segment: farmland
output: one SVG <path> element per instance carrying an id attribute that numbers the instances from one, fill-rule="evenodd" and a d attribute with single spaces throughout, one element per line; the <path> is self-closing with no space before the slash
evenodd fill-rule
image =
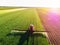
<path id="1" fill-rule="evenodd" d="M 35 28 L 35 30 L 44 30 L 44 29 L 41 22 L 39 17 L 35 9 L 36 8 L 29 8 L 27 9 L 14 11 L 11 11 L 6 13 L 5 11 L 6 9 L 1 12 L 0 10 L 0 45 L 21 45 L 23 44 L 19 44 L 20 42 L 20 40 L 21 36 L 19 35 L 14 35 L 16 36 L 12 35 L 8 35 L 11 31 L 12 30 L 14 29 L 27 30 L 30 24 L 33 24 Z M 45 35 L 40 34 L 42 35 L 40 36 L 35 36 L 34 39 L 34 45 L 48 45 L 48 41 L 45 36 Z M 32 45 L 32 39 L 29 35 L 29 40 L 28 44 L 31 45 Z M 28 42 L 26 40 L 23 45 L 27 45 L 26 43 Z M 11 9 L 7 10 L 9 11 Z"/>
<path id="2" fill-rule="evenodd" d="M 60 7 L 58 10 L 58 8 L 53 10 L 53 7 L 52 9 L 46 8 L 41 8 L 37 9 L 39 16 L 43 25 L 45 29 L 45 30 L 50 31 L 48 34 L 49 39 L 52 45 L 60 45 Z"/>

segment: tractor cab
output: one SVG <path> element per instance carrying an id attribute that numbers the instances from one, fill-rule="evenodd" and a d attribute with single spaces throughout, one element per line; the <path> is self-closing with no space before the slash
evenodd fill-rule
<path id="1" fill-rule="evenodd" d="M 30 24 L 29 29 L 29 30 L 32 34 L 34 31 L 34 25 L 32 24 Z"/>

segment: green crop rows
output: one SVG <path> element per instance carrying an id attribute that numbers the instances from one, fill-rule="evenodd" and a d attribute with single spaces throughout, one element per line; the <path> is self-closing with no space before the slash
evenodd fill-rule
<path id="1" fill-rule="evenodd" d="M 5 14 L 0 14 L 0 45 L 19 45 L 19 42 L 21 41 L 19 41 L 21 37 L 20 35 L 18 36 L 19 35 L 14 36 L 14 35 L 7 36 L 11 31 L 12 30 L 14 29 L 27 30 L 30 24 L 33 24 L 35 28 L 35 30 L 44 30 L 44 29 L 39 18 L 37 13 L 35 9 L 31 8 L 29 9 L 28 9 L 16 11 L 6 13 L 2 12 Z M 34 45 L 38 45 L 36 44 L 41 45 L 48 45 L 48 41 L 47 41 L 46 37 L 40 36 L 37 37 L 36 35 L 34 38 Z M 32 39 L 29 35 L 29 43 L 28 41 L 29 45 L 32 45 L 32 40 L 31 42 Z M 23 45 L 28 45 L 26 44 L 27 42 L 26 40 Z"/>

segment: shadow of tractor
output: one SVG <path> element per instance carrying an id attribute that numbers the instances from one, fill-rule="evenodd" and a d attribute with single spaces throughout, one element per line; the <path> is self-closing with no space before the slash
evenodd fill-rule
<path id="1" fill-rule="evenodd" d="M 31 32 L 27 30 L 25 33 L 10 33 L 6 35 L 8 36 L 12 36 L 10 35 L 16 36 L 20 36 L 19 43 L 16 45 L 23 45 L 25 41 L 26 42 L 27 40 L 27 44 L 25 45 L 28 45 L 29 41 L 29 37 L 31 37 L 32 41 L 31 40 L 32 44 L 33 45 L 34 45 L 34 37 L 39 37 L 37 36 L 41 37 L 46 38 L 46 36 L 40 33 L 35 33 L 31 34 Z"/>

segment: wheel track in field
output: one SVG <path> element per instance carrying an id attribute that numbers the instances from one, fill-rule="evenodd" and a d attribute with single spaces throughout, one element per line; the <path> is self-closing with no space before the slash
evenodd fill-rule
<path id="1" fill-rule="evenodd" d="M 49 39 L 50 40 L 52 45 L 60 45 L 60 16 L 58 15 L 41 15 L 41 11 L 40 13 L 38 9 L 37 8 L 38 14 L 39 16 L 45 29 L 46 30 L 51 32 L 47 32 Z"/>

